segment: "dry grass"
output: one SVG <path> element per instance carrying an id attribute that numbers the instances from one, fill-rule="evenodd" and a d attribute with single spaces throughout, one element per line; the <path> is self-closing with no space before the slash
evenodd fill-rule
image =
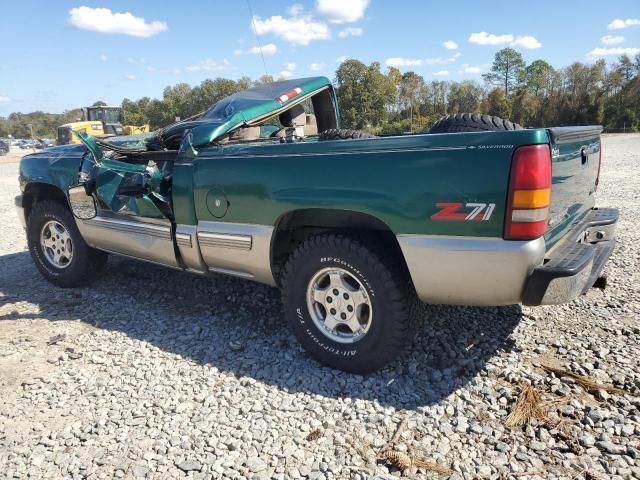
<path id="1" fill-rule="evenodd" d="M 311 432 L 306 436 L 306 440 L 309 441 L 314 441 L 318 439 L 322 436 L 322 434 L 321 430 L 317 429 Z"/>
<path id="2" fill-rule="evenodd" d="M 444 475 L 450 475 L 454 472 L 448 467 L 429 461 L 423 459 L 417 458 L 405 453 L 391 450 L 386 450 L 382 452 L 382 458 L 389 464 L 401 470 L 407 469 L 411 467 L 422 468 L 432 472 Z"/>
<path id="3" fill-rule="evenodd" d="M 590 392 L 601 390 L 607 391 L 609 393 L 622 394 L 626 393 L 625 390 L 605 384 L 602 384 L 594 381 L 588 377 L 576 374 L 567 370 L 546 365 L 540 365 L 545 371 L 553 373 L 559 378 L 564 377 L 572 378 L 575 382 Z"/>
<path id="4" fill-rule="evenodd" d="M 513 409 L 505 421 L 505 425 L 512 428 L 522 426 L 531 422 L 534 418 L 541 421 L 546 419 L 546 414 L 543 407 L 543 403 L 541 393 L 534 387 L 528 384 L 524 383 L 520 385 L 521 391 L 517 401 Z"/>

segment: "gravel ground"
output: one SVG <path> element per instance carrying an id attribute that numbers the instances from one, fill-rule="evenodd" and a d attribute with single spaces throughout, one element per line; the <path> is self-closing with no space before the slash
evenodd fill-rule
<path id="1" fill-rule="evenodd" d="M 12 203 L 17 192 L 17 157 L 0 157 L 0 213 L 5 222 L 0 233 L 0 473 L 8 478 L 309 478 L 314 479 L 437 478 L 423 467 L 399 471 L 376 458 L 376 452 L 390 440 L 402 422 L 395 449 L 454 469 L 449 478 L 640 478 L 640 273 L 640 135 L 606 136 L 599 205 L 620 207 L 619 245 L 607 266 L 608 284 L 605 290 L 594 289 L 568 306 L 477 308 L 424 306 L 421 330 L 407 355 L 384 370 L 368 376 L 351 375 L 319 366 L 301 350 L 283 322 L 278 291 L 255 283 L 219 276 L 208 279 L 112 257 L 107 274 L 90 288 L 63 291 L 44 282 L 32 263 Z M 548 419 L 512 430 L 503 424 L 514 405 L 522 382 L 534 384 L 544 394 Z M 541 363 L 558 366 L 623 389 L 628 393 L 588 392 L 569 378 L 559 379 L 539 368 Z"/>

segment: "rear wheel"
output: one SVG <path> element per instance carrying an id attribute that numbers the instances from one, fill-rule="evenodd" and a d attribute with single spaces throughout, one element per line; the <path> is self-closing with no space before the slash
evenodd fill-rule
<path id="1" fill-rule="evenodd" d="M 448 115 L 441 118 L 435 122 L 428 133 L 447 133 L 466 132 L 489 131 L 499 131 L 522 130 L 523 126 L 496 116 L 478 114 L 476 113 L 460 113 L 453 115 Z"/>
<path id="2" fill-rule="evenodd" d="M 398 356 L 403 350 L 412 334 L 410 311 L 413 299 L 410 283 L 404 271 L 371 246 L 351 237 L 338 234 L 322 234 L 308 239 L 297 248 L 287 262 L 283 276 L 282 289 L 285 314 L 294 333 L 305 349 L 317 360 L 334 368 L 357 373 L 363 373 L 377 370 Z"/>
<path id="3" fill-rule="evenodd" d="M 71 212 L 62 204 L 51 201 L 43 201 L 35 204 L 30 212 L 27 224 L 27 239 L 30 252 L 37 268 L 48 281 L 60 287 L 75 287 L 87 285 L 101 273 L 107 261 L 107 254 L 88 246 L 79 232 Z"/>

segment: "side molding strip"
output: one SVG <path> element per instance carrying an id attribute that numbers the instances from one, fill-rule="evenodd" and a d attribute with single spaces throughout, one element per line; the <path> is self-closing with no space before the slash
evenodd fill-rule
<path id="1" fill-rule="evenodd" d="M 95 248 L 176 268 L 180 267 L 176 258 L 171 226 L 168 220 L 154 223 L 125 218 L 115 218 L 108 216 L 99 216 L 89 220 L 77 221 L 77 226 L 86 242 Z"/>
<path id="2" fill-rule="evenodd" d="M 85 224 L 92 226 L 131 233 L 143 234 L 167 240 L 171 240 L 171 228 L 168 226 L 164 226 L 146 223 L 125 220 L 100 217 L 96 217 L 89 220 L 84 220 Z"/>
<path id="3" fill-rule="evenodd" d="M 200 221 L 197 227 L 197 242 L 205 264 L 210 271 L 218 272 L 252 279 L 259 282 L 275 286 L 275 283 L 271 269 L 270 256 L 271 238 L 275 227 L 264 225 L 229 223 L 222 222 Z"/>
<path id="4" fill-rule="evenodd" d="M 220 233 L 198 232 L 198 240 L 200 244 L 212 247 L 230 248 L 244 250 L 251 250 L 252 246 L 252 236 L 248 235 L 239 235 Z"/>

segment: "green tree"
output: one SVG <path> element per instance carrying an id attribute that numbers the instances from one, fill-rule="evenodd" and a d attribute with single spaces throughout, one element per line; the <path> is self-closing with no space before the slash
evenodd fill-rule
<path id="1" fill-rule="evenodd" d="M 263 75 L 253 82 L 255 86 L 264 84 L 273 83 L 274 79 L 272 75 Z"/>
<path id="2" fill-rule="evenodd" d="M 503 87 L 505 96 L 508 97 L 511 91 L 521 83 L 526 65 L 520 53 L 511 48 L 504 48 L 496 53 L 494 59 L 490 72 L 483 74 L 483 78 L 488 82 L 495 85 L 499 85 Z"/>
<path id="3" fill-rule="evenodd" d="M 368 66 L 357 60 L 350 59 L 342 63 L 337 70 L 335 79 L 338 99 L 341 109 L 342 122 L 345 127 L 362 129 L 376 127 L 380 125 L 386 116 L 386 108 L 395 100 L 396 87 L 392 79 L 380 72 L 380 63 L 374 62 Z"/>
<path id="4" fill-rule="evenodd" d="M 631 59 L 625 54 L 619 57 L 616 65 L 614 65 L 614 69 L 620 72 L 625 81 L 630 81 L 633 77 L 636 71 L 636 67 Z"/>
<path id="5" fill-rule="evenodd" d="M 487 101 L 487 113 L 490 115 L 494 115 L 506 119 L 511 118 L 511 103 L 509 99 L 501 88 L 495 88 L 488 94 Z"/>
<path id="6" fill-rule="evenodd" d="M 536 60 L 526 67 L 524 71 L 524 87 L 535 97 L 539 97 L 547 95 L 552 84 L 553 78 L 556 73 L 554 69 L 550 64 L 543 60 Z"/>
<path id="7" fill-rule="evenodd" d="M 460 83 L 452 83 L 449 90 L 448 99 L 448 112 L 452 113 L 479 112 L 482 101 L 485 94 L 483 89 L 473 81 L 464 81 Z"/>

